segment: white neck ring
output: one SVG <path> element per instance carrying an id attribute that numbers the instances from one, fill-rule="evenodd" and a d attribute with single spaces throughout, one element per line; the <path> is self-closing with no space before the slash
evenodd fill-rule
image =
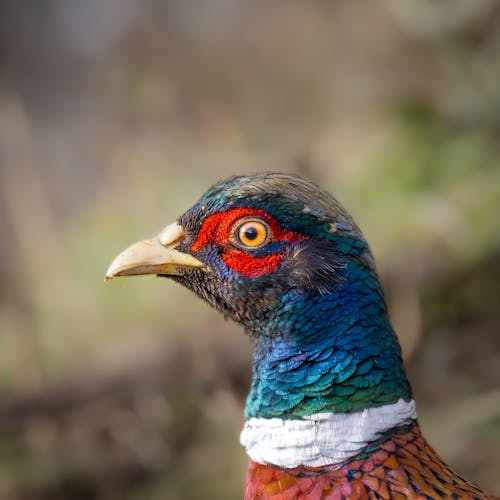
<path id="1" fill-rule="evenodd" d="M 246 422 L 240 437 L 241 442 L 250 458 L 257 462 L 287 468 L 293 468 L 301 465 L 314 466 L 337 465 L 358 454 L 372 442 L 378 439 L 383 432 L 394 427 L 406 424 L 416 419 L 415 404 L 413 400 L 406 402 L 400 398 L 396 403 L 377 407 L 368 408 L 359 412 L 345 413 L 321 413 L 297 419 L 263 418 L 252 418 Z"/>

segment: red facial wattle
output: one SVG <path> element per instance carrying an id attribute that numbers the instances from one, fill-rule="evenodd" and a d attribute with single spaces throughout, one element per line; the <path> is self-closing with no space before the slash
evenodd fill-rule
<path id="1" fill-rule="evenodd" d="M 236 224 L 242 219 L 253 217 L 260 219 L 266 222 L 270 231 L 268 243 L 279 242 L 291 243 L 305 239 L 305 236 L 295 232 L 282 229 L 276 220 L 263 210 L 258 209 L 237 207 L 223 212 L 216 213 L 205 219 L 199 232 L 191 247 L 191 251 L 198 252 L 212 242 L 223 250 L 221 256 L 227 266 L 242 275 L 248 277 L 259 277 L 273 272 L 281 263 L 285 255 L 285 250 L 281 249 L 263 256 L 255 256 L 240 248 L 235 247 L 232 242 L 232 231 Z"/>

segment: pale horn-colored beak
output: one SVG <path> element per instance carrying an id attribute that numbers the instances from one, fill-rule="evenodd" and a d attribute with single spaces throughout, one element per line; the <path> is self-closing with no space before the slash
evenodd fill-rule
<path id="1" fill-rule="evenodd" d="M 152 239 L 143 240 L 133 244 L 116 257 L 107 270 L 105 276 L 105 281 L 121 276 L 152 274 L 179 275 L 179 268 L 197 268 L 208 272 L 208 267 L 190 254 L 178 251 L 174 248 L 185 238 L 183 227 L 173 222 Z"/>

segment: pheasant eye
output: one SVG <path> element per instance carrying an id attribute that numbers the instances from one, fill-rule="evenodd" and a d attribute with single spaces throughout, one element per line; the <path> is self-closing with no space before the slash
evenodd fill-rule
<path id="1" fill-rule="evenodd" d="M 263 221 L 255 219 L 246 220 L 235 227 L 234 236 L 235 242 L 241 246 L 249 248 L 256 248 L 264 245 L 268 240 L 270 231 L 268 225 Z"/>

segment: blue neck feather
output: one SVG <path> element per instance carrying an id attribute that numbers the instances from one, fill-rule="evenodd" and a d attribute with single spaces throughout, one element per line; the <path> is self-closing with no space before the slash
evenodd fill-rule
<path id="1" fill-rule="evenodd" d="M 314 292 L 294 291 L 283 296 L 272 318 L 255 337 L 253 379 L 245 410 L 246 417 L 281 418 L 297 418 L 321 412 L 350 412 L 396 402 L 400 397 L 407 401 L 411 400 L 411 392 L 402 364 L 399 344 L 389 321 L 379 283 L 373 270 L 351 259 L 343 271 L 344 278 L 343 283 L 330 293 L 323 295 Z"/>

